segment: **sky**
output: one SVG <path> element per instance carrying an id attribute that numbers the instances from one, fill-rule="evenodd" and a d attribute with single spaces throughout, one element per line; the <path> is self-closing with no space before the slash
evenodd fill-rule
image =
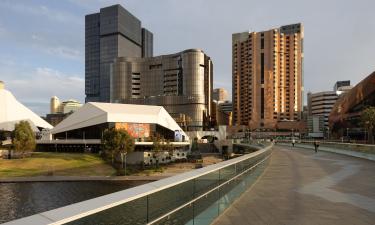
<path id="1" fill-rule="evenodd" d="M 13 93 L 17 99 L 39 115 L 45 115 L 49 110 L 49 99 L 56 94 L 61 100 L 76 99 L 84 103 L 84 15 L 96 12 L 102 7 L 120 4 L 142 21 L 142 26 L 154 33 L 154 55 L 169 54 L 191 48 L 199 48 L 212 58 L 214 65 L 214 87 L 224 87 L 231 93 L 231 35 L 238 32 L 267 30 L 284 25 L 301 22 L 304 26 L 304 57 L 304 78 L 305 94 L 309 91 L 313 92 L 331 90 L 336 80 L 351 80 L 352 84 L 357 83 L 375 70 L 375 21 L 373 14 L 375 7 L 375 0 L 276 0 L 272 1 L 262 0 L 188 0 L 61 0 L 0 0 L 0 80 L 4 81 L 7 89 Z"/>

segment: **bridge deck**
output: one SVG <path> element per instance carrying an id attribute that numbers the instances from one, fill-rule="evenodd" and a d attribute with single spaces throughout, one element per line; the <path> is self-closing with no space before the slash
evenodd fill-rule
<path id="1" fill-rule="evenodd" d="M 245 193 L 212 224 L 217 225 L 238 225 L 242 224 L 269 225 L 330 225 L 334 224 L 347 225 L 375 225 L 375 163 L 367 160 L 330 153 L 319 152 L 315 154 L 312 150 L 298 149 L 291 150 L 291 147 L 275 146 L 269 166 L 253 187 Z"/>

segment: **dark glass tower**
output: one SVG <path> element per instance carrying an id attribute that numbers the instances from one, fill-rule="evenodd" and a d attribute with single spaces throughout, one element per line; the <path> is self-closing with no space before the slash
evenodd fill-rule
<path id="1" fill-rule="evenodd" d="M 86 15 L 85 20 L 85 86 L 86 102 L 96 101 L 103 102 L 110 102 L 110 64 L 118 57 L 149 57 L 153 55 L 153 34 L 149 31 L 141 27 L 141 21 L 134 16 L 120 5 L 115 5 L 100 9 L 100 13 Z"/>

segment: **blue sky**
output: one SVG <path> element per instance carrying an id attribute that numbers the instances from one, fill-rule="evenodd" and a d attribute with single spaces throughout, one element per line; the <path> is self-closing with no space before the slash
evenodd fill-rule
<path id="1" fill-rule="evenodd" d="M 41 116 L 49 111 L 49 100 L 54 94 L 63 100 L 73 98 L 84 102 L 84 15 L 98 11 L 102 7 L 120 3 L 142 21 L 142 25 L 154 33 L 154 51 L 155 55 L 172 53 L 190 48 L 202 48 L 214 61 L 214 87 L 223 87 L 231 91 L 231 34 L 236 32 L 265 30 L 282 25 L 299 22 L 303 22 L 305 29 L 305 92 L 331 90 L 336 80 L 350 79 L 354 84 L 375 70 L 375 22 L 373 18 L 374 0 L 321 0 L 309 1 L 305 0 L 263 1 L 241 0 L 130 0 L 126 1 L 100 0 L 0 0 L 0 80 L 5 81 L 7 88 L 22 102 Z"/>

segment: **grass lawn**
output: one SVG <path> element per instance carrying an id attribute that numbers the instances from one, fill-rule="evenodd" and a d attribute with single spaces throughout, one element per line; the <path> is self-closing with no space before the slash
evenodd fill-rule
<path id="1" fill-rule="evenodd" d="M 14 159 L 8 160 L 0 159 L 0 178 L 18 177 L 39 176 L 51 175 L 60 176 L 111 176 L 116 174 L 116 170 L 96 154 L 80 153 L 58 153 L 34 152 L 31 157 L 22 159 Z"/>

